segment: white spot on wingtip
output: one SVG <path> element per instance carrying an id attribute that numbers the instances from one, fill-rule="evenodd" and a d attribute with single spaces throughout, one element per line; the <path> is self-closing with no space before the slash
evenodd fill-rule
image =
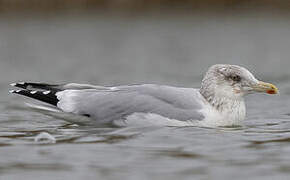
<path id="1" fill-rule="evenodd" d="M 18 84 L 16 83 L 11 83 L 10 86 L 16 86 Z"/>
<path id="2" fill-rule="evenodd" d="M 9 93 L 14 93 L 16 91 L 14 90 L 9 90 Z"/>
<path id="3" fill-rule="evenodd" d="M 45 143 L 55 143 L 56 141 L 56 140 L 53 136 L 46 132 L 43 132 L 39 134 L 34 138 L 34 141 L 40 143 L 38 142 Z"/>
<path id="4" fill-rule="evenodd" d="M 14 92 L 18 93 L 22 91 L 23 90 L 15 90 Z"/>
<path id="5" fill-rule="evenodd" d="M 16 84 L 24 85 L 26 83 L 24 82 L 19 82 Z"/>
<path id="6" fill-rule="evenodd" d="M 50 93 L 52 91 L 44 91 L 43 94 L 46 95 Z"/>
<path id="7" fill-rule="evenodd" d="M 32 91 L 29 93 L 33 94 L 37 93 L 37 91 Z"/>

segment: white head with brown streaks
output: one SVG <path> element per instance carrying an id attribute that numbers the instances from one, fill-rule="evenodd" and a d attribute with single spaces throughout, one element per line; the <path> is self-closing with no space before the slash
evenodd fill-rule
<path id="1" fill-rule="evenodd" d="M 243 99 L 243 96 L 249 94 L 249 93 L 262 92 L 270 94 L 278 94 L 278 89 L 274 85 L 257 80 L 252 73 L 245 68 L 235 65 L 222 64 L 218 64 L 210 67 L 202 81 L 200 92 L 204 97 L 207 101 L 213 105 L 212 103 L 218 99 L 227 99 L 236 100 Z"/>

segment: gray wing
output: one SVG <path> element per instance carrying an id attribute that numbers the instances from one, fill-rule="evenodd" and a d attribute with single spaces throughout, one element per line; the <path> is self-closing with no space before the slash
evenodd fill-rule
<path id="1" fill-rule="evenodd" d="M 201 96 L 198 90 L 189 88 L 181 88 L 147 84 L 145 85 L 122 86 L 111 88 L 106 88 L 75 90 L 72 89 L 61 91 L 56 94 L 59 101 L 57 105 L 60 109 L 64 111 L 78 114 L 87 115 L 100 122 L 107 122 L 124 118 L 135 113 L 153 113 L 172 119 L 185 121 L 186 120 L 199 120 L 203 119 L 203 115 L 199 111 L 202 107 L 202 103 Z"/>

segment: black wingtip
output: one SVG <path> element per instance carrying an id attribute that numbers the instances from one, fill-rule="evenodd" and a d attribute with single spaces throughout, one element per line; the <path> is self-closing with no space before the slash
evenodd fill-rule
<path id="1" fill-rule="evenodd" d="M 44 102 L 51 104 L 55 106 L 56 106 L 59 100 L 57 98 L 55 94 L 55 92 L 51 91 L 42 91 L 28 90 L 25 89 L 21 90 L 11 90 L 8 92 L 21 95 L 28 97 Z"/>
<path id="2" fill-rule="evenodd" d="M 21 89 L 26 89 L 29 83 L 23 82 L 18 82 L 16 83 L 11 83 L 10 85 L 14 87 L 23 88 Z"/>
<path id="3" fill-rule="evenodd" d="M 11 83 L 10 85 L 14 87 L 17 87 L 22 89 L 35 90 L 48 90 L 57 91 L 62 90 L 57 86 L 59 85 L 55 85 L 43 83 L 39 83 L 25 82 L 19 82 L 15 83 Z"/>

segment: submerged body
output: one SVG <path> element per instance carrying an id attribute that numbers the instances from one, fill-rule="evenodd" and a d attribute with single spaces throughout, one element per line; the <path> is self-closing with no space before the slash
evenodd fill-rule
<path id="1" fill-rule="evenodd" d="M 277 93 L 277 88 L 273 85 L 256 80 L 252 74 L 244 68 L 238 66 L 228 65 L 216 65 L 211 67 L 205 76 L 200 89 L 186 88 L 149 84 L 125 86 L 108 87 L 80 84 L 53 85 L 33 83 L 16 83 L 12 85 L 25 89 L 23 90 L 13 90 L 11 92 L 31 97 L 48 103 L 54 105 L 59 109 L 66 112 L 87 116 L 98 123 L 113 123 L 120 120 L 125 122 L 135 116 L 147 118 L 153 116 L 157 119 L 165 118 L 168 121 L 182 122 L 180 124 L 211 126 L 225 126 L 240 125 L 244 119 L 246 114 L 246 110 L 243 96 L 254 91 L 272 94 Z"/>

